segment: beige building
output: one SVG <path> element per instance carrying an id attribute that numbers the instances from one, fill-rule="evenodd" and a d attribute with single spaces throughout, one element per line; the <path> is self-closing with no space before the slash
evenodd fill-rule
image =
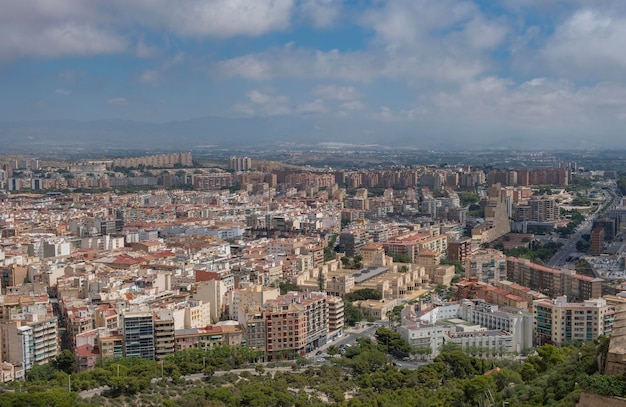
<path id="1" fill-rule="evenodd" d="M 267 301 L 276 299 L 280 294 L 279 288 L 275 288 L 259 285 L 253 285 L 251 284 L 246 287 L 233 290 L 229 293 L 228 308 L 228 312 L 230 320 L 239 320 L 239 312 L 247 307 L 258 306 L 262 305 Z"/>
<path id="2" fill-rule="evenodd" d="M 377 320 L 388 320 L 387 316 L 399 302 L 398 300 L 365 300 L 353 302 L 354 304 L 363 314 L 367 318 L 371 318 Z"/>
<path id="3" fill-rule="evenodd" d="M 538 300 L 534 302 L 533 307 L 535 334 L 535 342 L 538 346 L 548 343 L 558 345 L 562 345 L 569 342 L 584 341 L 592 341 L 603 335 L 608 336 L 611 332 L 614 319 L 614 308 L 608 306 L 605 300 L 600 298 L 585 301 L 581 303 L 568 303 L 565 295 L 552 300 Z"/>
<path id="4" fill-rule="evenodd" d="M 160 310 L 154 313 L 154 334 L 155 340 L 154 344 L 155 348 L 155 360 L 161 360 L 169 354 L 174 353 L 175 349 L 175 335 L 174 337 L 175 330 L 174 317 L 172 311 Z"/>
<path id="5" fill-rule="evenodd" d="M 335 296 L 327 296 L 328 310 L 328 336 L 330 340 L 342 335 L 343 334 L 344 322 L 345 319 L 344 314 L 344 304 L 342 298 Z"/>
<path id="6" fill-rule="evenodd" d="M 210 318 L 212 322 L 216 322 L 220 320 L 225 307 L 227 291 L 226 283 L 222 280 L 207 280 L 198 282 L 196 286 L 196 292 L 194 296 L 195 299 L 200 300 L 204 303 L 210 304 Z"/>

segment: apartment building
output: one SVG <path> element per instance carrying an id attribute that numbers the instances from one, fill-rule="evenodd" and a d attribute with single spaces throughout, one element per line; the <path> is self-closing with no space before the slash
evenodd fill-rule
<path id="1" fill-rule="evenodd" d="M 578 274 L 574 270 L 562 269 L 557 269 L 533 263 L 529 260 L 512 257 L 507 257 L 507 279 L 553 298 L 564 295 L 574 300 L 581 301 L 596 298 L 602 297 L 602 284 L 604 280 Z"/>
<path id="2" fill-rule="evenodd" d="M 241 288 L 232 290 L 229 294 L 228 299 L 228 312 L 231 320 L 239 320 L 239 313 L 246 308 L 253 306 L 259 306 L 263 304 L 267 301 L 276 299 L 280 294 L 280 290 L 277 288 L 273 288 L 260 285 L 248 284 L 248 286 Z"/>
<path id="3" fill-rule="evenodd" d="M 444 343 L 446 337 L 457 331 L 453 325 L 447 324 L 435 324 L 421 323 L 421 324 L 402 326 L 398 327 L 398 331 L 409 344 L 422 352 L 429 353 L 433 357 L 437 355 Z"/>
<path id="4" fill-rule="evenodd" d="M 100 350 L 100 354 L 103 360 L 119 358 L 124 356 L 124 336 L 115 331 L 113 332 L 101 333 L 98 337 L 98 347 Z"/>
<path id="5" fill-rule="evenodd" d="M 472 250 L 472 240 L 468 237 L 463 237 L 459 239 L 449 239 L 448 244 L 447 259 L 457 261 L 464 263 L 471 254 Z"/>
<path id="6" fill-rule="evenodd" d="M 501 307 L 495 304 L 491 304 L 481 300 L 464 300 L 461 304 L 459 311 L 460 318 L 471 323 L 477 324 L 490 330 L 504 331 L 512 335 L 509 342 L 509 337 L 505 341 L 508 347 L 510 341 L 510 346 L 512 352 L 522 353 L 529 349 L 533 346 L 533 315 L 526 311 L 518 308 L 508 307 Z"/>
<path id="7" fill-rule="evenodd" d="M 507 269 L 506 256 L 500 251 L 492 249 L 488 249 L 484 250 L 480 250 L 466 258 L 464 262 L 465 272 L 465 278 L 477 277 L 479 281 L 494 281 L 505 280 L 507 277 Z"/>
<path id="8" fill-rule="evenodd" d="M 329 326 L 328 322 L 329 318 L 329 313 L 326 293 L 312 292 L 303 293 L 299 292 L 290 292 L 279 297 L 275 300 L 268 303 L 273 304 L 286 304 L 291 303 L 301 305 L 305 313 L 306 329 L 306 346 L 305 351 L 308 352 L 326 343 L 328 334 Z"/>
<path id="9" fill-rule="evenodd" d="M 155 338 L 154 319 L 151 311 L 126 311 L 122 313 L 122 333 L 124 341 L 124 357 L 138 357 L 153 360 L 155 359 Z"/>
<path id="10" fill-rule="evenodd" d="M 329 340 L 335 339 L 343 334 L 344 324 L 344 303 L 341 297 L 334 296 L 327 296 L 328 312 L 328 336 Z"/>
<path id="11" fill-rule="evenodd" d="M 268 360 L 274 360 L 288 358 L 293 358 L 297 355 L 304 355 L 307 350 L 307 313 L 304 305 L 296 303 L 275 301 L 269 308 L 265 310 L 264 315 L 266 322 L 266 355 Z"/>
<path id="12" fill-rule="evenodd" d="M 2 359 L 16 365 L 23 366 L 24 375 L 35 365 L 44 364 L 54 359 L 60 353 L 58 325 L 57 317 L 43 317 L 36 314 L 26 314 L 24 319 L 19 320 L 3 321 L 0 325 L 0 329 L 2 333 Z"/>
<path id="13" fill-rule="evenodd" d="M 155 360 L 161 360 L 167 355 L 175 352 L 175 330 L 174 315 L 172 311 L 166 310 L 160 310 L 153 313 L 154 328 L 154 338 Z"/>
<path id="14" fill-rule="evenodd" d="M 513 342 L 513 337 L 510 333 L 500 330 L 482 330 L 471 332 L 451 332 L 444 334 L 444 342 L 455 343 L 468 352 L 484 357 L 502 357 L 516 352 Z"/>
<path id="15" fill-rule="evenodd" d="M 552 300 L 538 300 L 534 302 L 533 307 L 535 334 L 535 341 L 537 345 L 549 344 L 562 345 L 570 342 L 583 341 L 593 341 L 601 335 L 608 336 L 611 332 L 614 320 L 615 309 L 607 305 L 606 300 L 599 298 L 585 301 L 581 303 L 569 303 L 566 296 L 561 296 Z"/>

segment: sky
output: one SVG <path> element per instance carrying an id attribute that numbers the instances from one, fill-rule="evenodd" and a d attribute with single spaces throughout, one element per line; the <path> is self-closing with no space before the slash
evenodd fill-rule
<path id="1" fill-rule="evenodd" d="M 382 140 L 400 132 L 407 143 L 433 138 L 461 142 L 474 139 L 497 144 L 525 138 L 529 144 L 582 148 L 619 145 L 626 120 L 626 1 L 620 0 L 146 0 L 0 0 L 0 121 L 30 121 L 56 119 L 91 120 L 118 119 L 156 123 L 183 121 L 207 116 L 234 119 L 264 118 L 303 127 L 303 134 L 311 135 L 307 126 L 323 133 L 326 141 L 346 137 L 358 142 L 360 135 L 376 131 Z"/>

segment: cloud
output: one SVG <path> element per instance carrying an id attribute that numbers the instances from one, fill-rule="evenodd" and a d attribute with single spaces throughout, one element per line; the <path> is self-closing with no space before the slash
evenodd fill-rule
<path id="1" fill-rule="evenodd" d="M 135 56 L 142 58 L 154 56 L 158 50 L 155 46 L 146 44 L 142 39 L 136 42 L 130 39 L 133 34 L 154 30 L 189 37 L 209 37 L 256 36 L 289 28 L 295 0 L 181 0 L 174 2 L 167 0 L 112 0 L 105 2 L 74 0 L 27 0 L 21 1 L 4 1 L 0 15 L 0 60 L 9 60 L 28 56 L 43 57 L 83 56 L 134 51 Z"/>
<path id="2" fill-rule="evenodd" d="M 341 12 L 340 2 L 333 0 L 302 0 L 299 5 L 301 14 L 312 22 L 315 27 L 320 28 L 325 28 L 331 26 L 338 18 Z"/>
<path id="3" fill-rule="evenodd" d="M 237 57 L 218 62 L 214 66 L 214 71 L 223 77 L 241 77 L 254 80 L 265 80 L 283 77 L 335 79 L 349 81 L 369 81 L 381 78 L 402 79 L 433 79 L 439 81 L 461 81 L 473 78 L 485 71 L 485 66 L 479 59 L 458 60 L 453 57 L 427 57 L 423 55 L 386 55 L 377 51 L 367 52 L 363 51 L 341 52 L 339 50 L 321 51 L 288 47 Z"/>
<path id="4" fill-rule="evenodd" d="M 127 14 L 133 17 L 134 22 L 160 30 L 168 30 L 182 36 L 201 37 L 227 37 L 243 35 L 250 36 L 258 36 L 269 32 L 283 30 L 289 27 L 291 15 L 294 5 L 294 0 L 214 0 L 210 1 L 200 0 L 181 0 L 174 2 L 167 0 L 135 0 L 131 2 L 124 0 L 114 0 L 113 4 L 120 10 L 125 10 Z"/>
<path id="5" fill-rule="evenodd" d="M 74 55 L 83 56 L 121 52 L 126 49 L 127 45 L 125 40 L 117 34 L 86 24 L 68 22 L 61 25 L 46 26 L 40 27 L 34 26 L 30 27 L 20 26 L 11 23 L 0 26 L 0 58 L 16 58 L 25 56 L 54 57 Z"/>
<path id="6" fill-rule="evenodd" d="M 128 105 L 130 103 L 129 102 L 126 98 L 122 97 L 116 97 L 114 98 L 108 99 L 106 103 L 109 105 L 118 106 Z"/>
<path id="7" fill-rule="evenodd" d="M 280 95 L 275 95 L 263 92 L 257 89 L 247 92 L 247 96 L 250 101 L 256 104 L 280 104 L 285 103 L 289 100 L 286 96 Z"/>
<path id="8" fill-rule="evenodd" d="M 622 53 L 624 43 L 626 43 L 626 17 L 617 15 L 613 15 L 590 9 L 583 9 L 575 12 L 566 20 L 555 28 L 554 33 L 546 42 L 541 54 L 549 67 L 554 71 L 564 75 L 572 75 L 576 78 L 584 77 L 601 78 L 624 78 L 624 70 L 626 66 L 626 54 Z"/>
<path id="9" fill-rule="evenodd" d="M 56 89 L 55 92 L 57 94 L 66 96 L 71 94 L 72 92 L 68 90 L 64 89 Z"/>
<path id="10" fill-rule="evenodd" d="M 140 74 L 138 79 L 140 83 L 144 84 L 148 84 L 153 83 L 157 81 L 168 71 L 174 67 L 182 63 L 185 59 L 185 55 L 183 52 L 179 52 L 173 57 L 168 59 L 159 66 L 158 68 L 154 69 L 145 70 Z"/>
<path id="11" fill-rule="evenodd" d="M 315 88 L 313 94 L 323 99 L 333 99 L 343 101 L 347 101 L 351 100 L 358 99 L 360 96 L 359 92 L 353 87 L 345 87 L 333 85 L 323 85 Z"/>
<path id="12" fill-rule="evenodd" d="M 297 106 L 296 110 L 301 113 L 324 113 L 328 111 L 328 109 L 324 103 L 321 99 L 317 99 L 311 102 L 302 104 Z"/>
<path id="13" fill-rule="evenodd" d="M 271 89 L 266 90 L 254 89 L 246 93 L 247 102 L 243 103 L 236 103 L 230 111 L 236 115 L 253 116 L 258 116 L 263 117 L 285 115 L 292 113 L 292 108 L 287 105 L 289 100 L 286 96 L 277 94 Z"/>
<path id="14" fill-rule="evenodd" d="M 352 101 L 349 101 L 341 104 L 339 107 L 344 110 L 362 110 L 366 108 L 366 104 L 360 101 L 356 100 Z"/>
<path id="15" fill-rule="evenodd" d="M 382 7 L 370 9 L 364 12 L 362 19 L 363 25 L 373 28 L 381 41 L 388 47 L 394 48 L 407 46 L 412 47 L 425 45 L 428 39 L 443 39 L 445 30 L 471 20 L 479 14 L 479 10 L 473 2 L 454 0 L 440 0 L 435 2 L 427 0 L 398 0 L 385 3 Z"/>
<path id="16" fill-rule="evenodd" d="M 139 40 L 135 48 L 135 55 L 139 58 L 147 58 L 152 57 L 158 54 L 158 49 L 156 46 L 152 46 L 147 44 L 142 40 Z"/>

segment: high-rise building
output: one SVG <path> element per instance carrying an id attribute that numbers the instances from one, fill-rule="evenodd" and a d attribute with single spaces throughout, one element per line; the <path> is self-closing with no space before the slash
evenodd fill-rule
<path id="1" fill-rule="evenodd" d="M 592 231 L 590 236 L 591 254 L 594 256 L 599 256 L 603 252 L 604 238 L 605 232 L 603 228 L 597 225 Z"/>
<path id="2" fill-rule="evenodd" d="M 154 332 L 155 360 L 161 360 L 169 354 L 174 353 L 175 349 L 175 328 L 174 319 L 172 311 L 166 310 L 160 310 L 154 313 Z"/>
<path id="3" fill-rule="evenodd" d="M 236 172 L 252 170 L 252 160 L 248 157 L 240 157 L 232 156 L 229 160 L 228 168 Z"/>
<path id="4" fill-rule="evenodd" d="M 122 332 L 124 339 L 124 357 L 138 357 L 153 360 L 155 359 L 155 337 L 154 320 L 152 312 L 148 311 L 127 311 L 122 314 Z"/>
<path id="5" fill-rule="evenodd" d="M 3 321 L 0 327 L 2 334 L 2 359 L 11 363 L 23 366 L 24 375 L 35 365 L 44 364 L 54 359 L 59 353 L 60 349 L 59 344 L 58 323 L 56 317 L 40 317 L 35 314 L 26 314 L 26 319 Z"/>

